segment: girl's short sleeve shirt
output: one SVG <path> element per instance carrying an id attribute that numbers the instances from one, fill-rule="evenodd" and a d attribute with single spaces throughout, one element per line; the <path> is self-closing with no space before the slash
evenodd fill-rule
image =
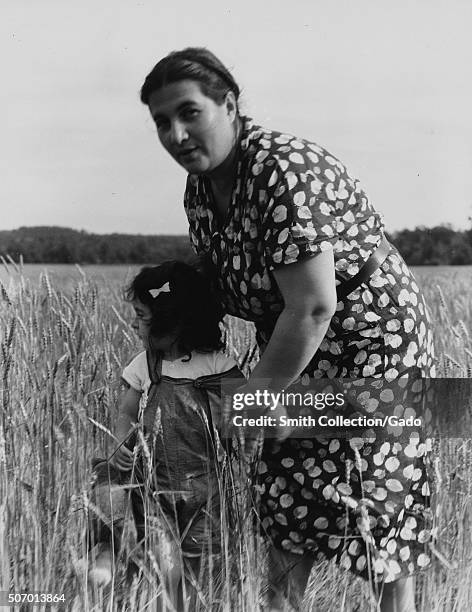
<path id="1" fill-rule="evenodd" d="M 383 227 L 383 217 L 374 210 L 358 181 L 351 177 L 342 163 L 320 146 L 309 141 L 254 125 L 251 119 L 244 118 L 242 137 L 238 154 L 236 179 L 226 219 L 220 224 L 213 211 L 211 185 L 204 175 L 188 175 L 184 204 L 189 223 L 189 234 L 193 249 L 198 255 L 209 254 L 216 269 L 217 285 L 228 313 L 253 321 L 267 320 L 271 314 L 275 319 L 283 308 L 283 300 L 271 272 L 276 268 L 299 261 L 333 248 L 337 275 L 344 278 L 354 276 L 381 240 Z"/>

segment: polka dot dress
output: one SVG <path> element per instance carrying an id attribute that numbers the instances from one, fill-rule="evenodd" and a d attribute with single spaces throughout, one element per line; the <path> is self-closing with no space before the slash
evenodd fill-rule
<path id="1" fill-rule="evenodd" d="M 217 287 L 227 313 L 255 322 L 260 348 L 265 347 L 284 304 L 272 273 L 275 268 L 297 262 L 331 248 L 334 252 L 337 283 L 354 276 L 378 245 L 383 235 L 383 220 L 370 203 L 358 181 L 351 178 L 342 163 L 318 145 L 299 138 L 258 127 L 246 118 L 239 152 L 236 182 L 226 219 L 217 222 L 210 184 L 204 176 L 188 176 L 184 205 L 189 221 L 191 242 L 197 254 L 208 254 L 213 262 Z M 429 447 L 422 430 L 390 425 L 360 430 L 358 435 L 291 438 L 282 443 L 266 440 L 259 472 L 262 528 L 278 548 L 295 553 L 335 559 L 342 566 L 368 579 L 389 582 L 417 572 L 430 564 L 428 544 L 431 538 L 430 488 L 427 465 Z M 435 376 L 432 337 L 426 305 L 417 283 L 396 249 L 392 249 L 386 260 L 367 282 L 339 301 L 325 338 L 298 382 L 308 387 L 316 379 L 345 380 L 349 400 L 342 409 L 342 416 L 411 417 L 424 415 L 427 377 Z"/>

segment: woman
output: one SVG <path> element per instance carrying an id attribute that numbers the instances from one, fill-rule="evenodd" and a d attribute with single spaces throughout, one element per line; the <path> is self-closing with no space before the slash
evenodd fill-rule
<path id="1" fill-rule="evenodd" d="M 380 383 L 393 386 L 402 375 L 418 379 L 433 374 L 432 338 L 423 297 L 397 250 L 384 240 L 382 216 L 375 211 L 357 181 L 351 178 L 342 163 L 316 144 L 257 126 L 238 113 L 239 88 L 230 73 L 212 53 L 202 48 L 189 48 L 166 56 L 149 72 L 141 91 L 141 101 L 148 106 L 164 148 L 189 174 L 184 198 L 192 245 L 197 254 L 210 255 L 216 281 L 226 312 L 255 323 L 262 355 L 246 386 L 248 391 L 257 386 L 257 380 L 269 380 L 273 390 L 285 389 L 301 376 L 302 384 L 325 377 L 359 379 L 362 391 L 344 412 L 369 411 L 374 405 L 382 414 L 411 412 L 410 384 L 399 384 L 392 396 L 391 387 L 376 392 Z M 369 431 L 368 438 L 307 438 L 265 443 L 261 465 L 261 522 L 272 543 L 270 609 L 279 610 L 288 596 L 296 607 L 300 602 L 314 558 L 329 557 L 379 586 L 376 590 L 382 610 L 414 610 L 413 575 L 429 563 L 426 546 L 430 532 L 424 443 L 405 441 L 396 431 Z M 288 568 L 295 589 L 289 594 L 286 576 Z"/>

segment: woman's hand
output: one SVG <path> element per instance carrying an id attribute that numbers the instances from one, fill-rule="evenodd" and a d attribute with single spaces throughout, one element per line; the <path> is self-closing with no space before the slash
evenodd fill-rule
<path id="1" fill-rule="evenodd" d="M 274 438 L 280 442 L 285 440 L 290 437 L 290 435 L 294 428 L 281 422 L 281 417 L 288 417 L 287 411 L 284 405 L 278 402 L 274 410 L 271 411 L 270 415 L 277 420 L 277 424 L 274 431 Z"/>
<path id="2" fill-rule="evenodd" d="M 280 418 L 287 415 L 287 411 L 281 402 L 275 399 L 276 396 L 271 389 L 261 387 L 260 380 L 257 389 L 254 385 L 246 384 L 237 388 L 236 393 L 243 397 L 255 398 L 259 397 L 259 402 L 247 401 L 247 407 L 243 410 L 242 415 L 246 418 L 257 418 L 262 416 L 271 417 L 272 425 L 250 426 L 243 426 L 238 428 L 239 437 L 242 444 L 245 460 L 249 469 L 257 458 L 262 445 L 263 438 L 271 438 L 278 441 L 282 441 L 289 437 L 292 431 L 291 427 L 280 423 Z"/>

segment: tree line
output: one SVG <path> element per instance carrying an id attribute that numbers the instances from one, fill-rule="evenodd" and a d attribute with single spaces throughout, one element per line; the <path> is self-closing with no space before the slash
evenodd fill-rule
<path id="1" fill-rule="evenodd" d="M 96 234 L 69 228 L 41 226 L 42 227 L 21 227 L 15 230 L 0 231 L 0 254 L 4 257 L 8 255 L 17 261 L 22 257 L 25 263 L 127 264 L 158 263 L 167 259 L 192 260 L 194 256 L 190 246 L 188 236 L 160 235 L 138 235 L 114 233 L 110 234 Z"/>
<path id="2" fill-rule="evenodd" d="M 167 259 L 180 259 L 188 262 L 193 260 L 194 256 L 189 244 L 189 238 L 185 235 L 164 235 L 96 234 L 67 228 L 52 226 L 22 227 L 15 230 L 0 231 L 0 256 L 13 258 L 16 262 L 22 258 L 25 263 L 131 264 L 158 263 Z M 418 227 L 411 230 L 406 229 L 392 233 L 388 237 L 399 250 L 409 265 L 472 265 L 472 229 L 460 231 L 455 230 L 448 225 L 441 225 L 432 228 Z"/>

